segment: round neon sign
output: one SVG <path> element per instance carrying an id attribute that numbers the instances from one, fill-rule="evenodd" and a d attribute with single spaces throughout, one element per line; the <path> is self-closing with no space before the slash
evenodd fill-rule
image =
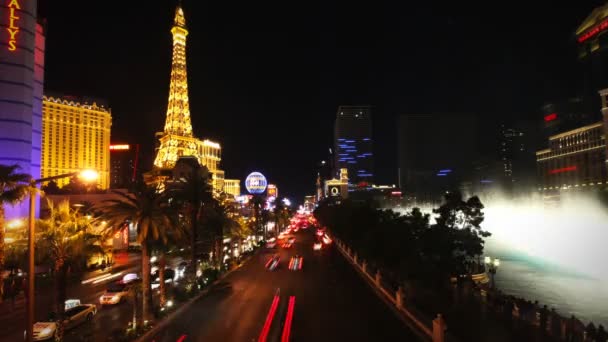
<path id="1" fill-rule="evenodd" d="M 259 194 L 263 193 L 266 189 L 267 185 L 267 181 L 264 175 L 259 172 L 251 172 L 247 177 L 245 181 L 245 186 L 248 192 L 252 194 Z"/>

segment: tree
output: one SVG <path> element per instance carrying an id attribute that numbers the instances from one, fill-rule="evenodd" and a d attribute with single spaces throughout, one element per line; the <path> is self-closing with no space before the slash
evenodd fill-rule
<path id="1" fill-rule="evenodd" d="M 101 213 L 101 218 L 107 220 L 107 233 L 112 234 L 122 230 L 128 221 L 137 227 L 137 240 L 142 246 L 142 291 L 143 297 L 142 306 L 143 320 L 151 320 L 151 287 L 150 248 L 153 242 L 167 243 L 171 227 L 175 227 L 175 217 L 171 215 L 171 211 L 165 194 L 158 193 L 154 187 L 141 185 L 133 194 L 115 192 L 120 198 L 105 201 L 99 209 Z"/>
<path id="2" fill-rule="evenodd" d="M 72 209 L 68 201 L 62 201 L 57 205 L 48 199 L 49 217 L 38 221 L 39 243 L 39 254 L 52 262 L 55 278 L 55 295 L 54 310 L 58 315 L 58 317 L 63 317 L 66 297 L 67 277 L 70 270 L 81 266 L 85 260 L 94 243 L 93 237 L 86 234 L 87 227 L 90 225 L 90 221 L 83 216 L 79 214 L 78 210 Z"/>
<path id="3" fill-rule="evenodd" d="M 51 181 L 46 184 L 47 185 L 42 186 L 42 191 L 46 194 L 52 195 L 56 194 L 60 194 L 63 192 L 62 191 L 59 187 L 56 181 Z"/>
<path id="4" fill-rule="evenodd" d="M 264 199 L 259 195 L 253 195 L 250 201 L 251 205 L 252 213 L 252 217 L 255 223 L 255 233 L 258 234 L 262 232 L 265 240 L 267 238 L 266 234 L 266 230 L 263 228 L 264 218 L 262 217 L 263 213 Z"/>
<path id="5" fill-rule="evenodd" d="M 431 228 L 425 243 L 427 254 L 433 257 L 435 266 L 443 272 L 452 274 L 466 272 L 466 264 L 473 258 L 483 253 L 484 239 L 492 234 L 481 229 L 481 224 L 484 219 L 483 206 L 478 197 L 474 196 L 464 201 L 460 192 L 447 192 L 444 198 L 444 203 L 438 208 L 433 210 L 436 222 Z"/>
<path id="6" fill-rule="evenodd" d="M 275 201 L 275 207 L 273 211 L 273 214 L 275 222 L 275 232 L 278 236 L 278 232 L 282 229 L 288 224 L 290 216 L 289 208 L 281 201 L 277 198 Z"/>
<path id="7" fill-rule="evenodd" d="M 191 252 L 191 259 L 192 265 L 196 265 L 198 234 L 199 222 L 203 214 L 204 206 L 212 200 L 212 188 L 210 184 L 210 177 L 206 168 L 195 169 L 191 174 L 172 184 L 172 188 L 168 189 L 169 196 L 179 202 L 189 222 L 190 226 Z"/>
<path id="8" fill-rule="evenodd" d="M 1 303 L 4 296 L 4 280 L 2 277 L 4 269 L 4 259 L 5 241 L 4 243 L 5 216 L 4 205 L 16 205 L 25 198 L 29 190 L 29 183 L 31 180 L 31 176 L 26 174 L 18 173 L 19 165 L 0 165 L 0 301 Z"/>
<path id="9" fill-rule="evenodd" d="M 221 267 L 223 260 L 223 246 L 222 242 L 225 236 L 229 236 L 229 232 L 233 231 L 238 226 L 238 222 L 233 217 L 228 206 L 214 199 L 210 204 L 203 220 L 205 231 L 211 238 L 214 254 L 213 252 L 215 263 L 217 268 Z"/>

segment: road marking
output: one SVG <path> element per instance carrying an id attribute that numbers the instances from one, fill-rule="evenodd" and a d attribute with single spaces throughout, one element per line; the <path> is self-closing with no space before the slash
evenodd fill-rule
<path id="1" fill-rule="evenodd" d="M 274 317 L 279 303 L 280 297 L 278 293 L 275 295 L 273 300 L 269 311 L 267 315 L 266 320 L 258 340 L 260 342 L 266 342 L 267 337 Z"/>
<path id="2" fill-rule="evenodd" d="M 281 342 L 289 342 L 290 335 L 293 316 L 295 304 L 295 296 L 290 296 L 289 301 L 288 309 L 287 312 L 283 331 L 282 335 Z"/>

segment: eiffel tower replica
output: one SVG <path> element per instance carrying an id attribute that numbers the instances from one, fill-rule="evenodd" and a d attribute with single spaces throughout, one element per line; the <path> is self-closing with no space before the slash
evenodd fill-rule
<path id="1" fill-rule="evenodd" d="M 186 59 L 186 39 L 188 32 L 182 7 L 178 5 L 175 15 L 174 24 L 171 30 L 173 41 L 173 51 L 168 104 L 164 131 L 155 134 L 159 139 L 159 145 L 154 163 L 158 175 L 168 173 L 164 172 L 174 168 L 179 158 L 186 157 L 195 157 L 200 165 L 206 166 L 212 177 L 212 184 L 215 191 L 224 191 L 224 171 L 219 169 L 219 165 L 221 158 L 221 149 L 220 144 L 209 140 L 200 140 L 193 135 L 189 105 Z M 167 177 L 156 177 L 156 181 L 164 181 Z"/>

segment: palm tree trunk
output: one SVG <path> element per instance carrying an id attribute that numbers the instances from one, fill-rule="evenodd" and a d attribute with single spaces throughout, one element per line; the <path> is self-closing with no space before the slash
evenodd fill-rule
<path id="1" fill-rule="evenodd" d="M 4 284 L 3 273 L 4 269 L 5 251 L 4 235 L 5 219 L 5 214 L 4 207 L 2 203 L 0 203 L 0 303 L 2 303 L 4 296 Z"/>
<path id="2" fill-rule="evenodd" d="M 160 294 L 159 298 L 160 300 L 160 306 L 161 308 L 165 305 L 166 299 L 165 273 L 166 260 L 165 255 L 165 254 L 161 252 L 159 264 L 159 288 Z"/>
<path id="3" fill-rule="evenodd" d="M 133 305 L 132 311 L 133 310 L 132 322 L 132 326 L 134 331 L 137 331 L 137 316 L 138 292 L 137 287 L 133 287 L 132 293 Z"/>
<path id="4" fill-rule="evenodd" d="M 191 261 L 192 265 L 196 265 L 196 251 L 198 234 L 197 229 L 198 216 L 199 208 L 194 208 L 193 206 L 191 214 L 191 228 L 192 234 L 191 249 Z"/>
<path id="5" fill-rule="evenodd" d="M 58 317 L 63 317 L 65 310 L 66 293 L 67 279 L 67 265 L 62 262 L 61 264 L 57 264 L 55 268 L 56 272 L 55 273 L 56 298 L 55 307 L 55 311 Z"/>
<path id="6" fill-rule="evenodd" d="M 151 298 L 150 281 L 150 262 L 149 249 L 147 243 L 143 241 L 142 246 L 142 298 L 142 313 L 144 321 L 149 321 L 151 317 L 151 303 L 150 296 Z"/>

